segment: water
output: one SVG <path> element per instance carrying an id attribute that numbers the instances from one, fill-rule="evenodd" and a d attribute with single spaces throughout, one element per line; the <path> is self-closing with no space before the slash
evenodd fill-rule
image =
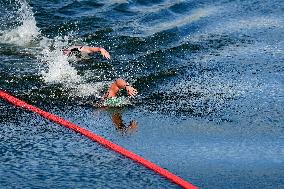
<path id="1" fill-rule="evenodd" d="M 284 151 L 283 147 L 284 99 L 284 76 L 283 72 L 284 48 L 284 2 L 279 0 L 267 1 L 205 1 L 138 1 L 116 0 L 101 1 L 78 0 L 50 1 L 0 0 L 0 84 L 1 88 L 34 105 L 63 117 L 108 139 L 144 157 L 201 188 L 284 188 Z M 0 149 L 1 154 L 0 183 L 1 188 L 147 188 L 176 188 L 178 187 L 147 169 L 79 135 L 26 111 L 15 108 L 0 100 L 0 134 L 1 138 Z M 123 77 L 138 89 L 139 95 L 133 102 L 133 106 L 117 109 L 97 109 L 92 105 L 100 96 L 98 90 L 101 86 L 118 77 Z M 61 48 L 78 44 L 101 46 L 110 52 L 112 59 L 108 61 L 97 55 L 85 60 L 68 59 L 62 55 Z M 126 127 L 116 127 L 115 122 L 121 119 Z M 132 121 L 137 122 L 137 127 L 128 127 Z"/>

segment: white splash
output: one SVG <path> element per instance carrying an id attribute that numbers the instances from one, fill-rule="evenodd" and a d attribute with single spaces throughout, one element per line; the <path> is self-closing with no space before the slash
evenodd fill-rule
<path id="1" fill-rule="evenodd" d="M 38 58 L 43 65 L 44 63 L 43 70 L 41 73 L 43 81 L 48 84 L 61 84 L 64 89 L 68 89 L 70 93 L 68 94 L 71 96 L 76 96 L 85 97 L 93 95 L 99 98 L 101 97 L 100 92 L 104 84 L 100 82 L 92 83 L 87 83 L 83 76 L 79 75 L 75 67 L 74 67 L 68 62 L 72 62 L 72 57 L 69 57 L 63 54 L 62 49 L 69 45 L 68 43 L 70 36 L 66 36 L 64 37 L 57 37 L 53 39 L 44 38 L 40 41 L 40 45 L 42 49 L 42 53 L 38 55 Z"/>
<path id="2" fill-rule="evenodd" d="M 76 69 L 70 65 L 68 61 L 66 56 L 62 55 L 62 51 L 58 50 L 51 51 L 46 49 L 44 50 L 43 51 L 43 55 L 44 54 L 42 58 L 43 62 L 47 64 L 48 68 L 47 71 L 43 71 L 42 74 L 43 78 L 46 83 L 77 83 L 82 81 L 81 77 L 78 75 Z"/>
<path id="3" fill-rule="evenodd" d="M 107 84 L 104 82 L 97 82 L 95 83 L 81 83 L 77 85 L 76 86 L 73 92 L 74 97 L 75 96 L 86 97 L 90 96 L 94 96 L 98 98 L 102 98 L 104 94 L 103 93 L 104 86 Z"/>
<path id="4" fill-rule="evenodd" d="M 44 38 L 40 41 L 40 45 L 42 49 L 42 53 L 38 56 L 38 58 L 41 62 L 42 63 L 46 65 L 47 69 L 44 71 L 42 71 L 43 80 L 47 83 L 59 83 L 67 85 L 69 85 L 82 82 L 83 79 L 78 75 L 77 70 L 73 67 L 72 67 L 68 61 L 68 57 L 64 55 L 63 56 L 62 49 L 67 45 L 68 37 L 67 35 L 65 38 L 62 38 L 58 37 L 53 40 L 47 39 L 49 38 Z"/>
<path id="5" fill-rule="evenodd" d="M 17 17 L 16 18 L 19 23 L 14 29 L 3 31 L 1 31 L 2 35 L 1 37 L 0 35 L 0 39 L 2 43 L 15 44 L 20 46 L 24 46 L 29 44 L 32 41 L 39 35 L 40 35 L 40 31 L 38 27 L 36 25 L 36 21 L 31 8 L 26 1 L 22 0 L 18 0 L 17 3 L 19 3 L 20 7 L 16 13 L 10 13 L 12 18 L 13 17 Z"/>

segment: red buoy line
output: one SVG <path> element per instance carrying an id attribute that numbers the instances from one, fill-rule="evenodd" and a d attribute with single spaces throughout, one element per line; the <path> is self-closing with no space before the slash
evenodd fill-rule
<path id="1" fill-rule="evenodd" d="M 104 138 L 89 131 L 74 124 L 59 117 L 48 112 L 42 110 L 34 106 L 30 105 L 25 102 L 18 99 L 1 90 L 0 91 L 0 98 L 1 98 L 10 103 L 16 106 L 20 107 L 38 114 L 43 117 L 49 120 L 59 124 L 74 131 L 79 133 L 100 144 L 108 148 L 137 162 L 150 169 L 171 181 L 183 188 L 188 189 L 197 189 L 197 187 L 179 177 L 168 171 L 145 159 L 132 152 L 127 150 L 120 146 L 111 142 Z"/>

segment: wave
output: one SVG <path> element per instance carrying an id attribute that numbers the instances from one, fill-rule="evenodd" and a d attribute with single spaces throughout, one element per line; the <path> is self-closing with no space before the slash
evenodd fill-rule
<path id="1" fill-rule="evenodd" d="M 153 33 L 158 33 L 162 31 L 169 30 L 175 28 L 182 27 L 186 25 L 188 25 L 202 18 L 207 17 L 217 12 L 219 8 L 217 7 L 207 7 L 205 8 L 200 8 L 192 11 L 191 14 L 190 14 L 183 16 L 177 17 L 177 18 L 172 20 L 172 21 L 161 22 L 159 21 L 154 23 L 147 27 L 144 26 L 144 32 L 148 35 L 155 34 Z"/>
<path id="2" fill-rule="evenodd" d="M 18 23 L 13 29 L 1 31 L 1 35 L 0 37 L 1 43 L 16 44 L 14 45 L 24 46 L 28 45 L 40 35 L 40 29 L 36 26 L 36 22 L 32 9 L 25 0 L 17 0 L 15 6 L 19 5 L 19 9 L 14 12 L 14 11 L 8 13 L 8 16 L 6 16 L 6 19 L 16 19 Z"/>
<path id="3" fill-rule="evenodd" d="M 191 34 L 190 39 L 191 37 L 191 41 L 199 41 L 206 38 L 210 39 L 212 35 L 228 34 L 241 33 L 246 34 L 250 33 L 254 31 L 258 32 L 266 29 L 270 29 L 274 28 L 283 29 L 284 24 L 283 20 L 280 19 L 276 17 L 270 16 L 260 16 L 258 17 L 243 18 L 233 19 L 227 20 L 223 22 L 221 20 L 217 23 L 214 23 L 214 25 L 210 25 L 203 29 L 204 30 L 197 33 L 195 33 Z"/>

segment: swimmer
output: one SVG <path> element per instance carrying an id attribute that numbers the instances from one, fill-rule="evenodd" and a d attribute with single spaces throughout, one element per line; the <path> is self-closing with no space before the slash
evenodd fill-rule
<path id="1" fill-rule="evenodd" d="M 116 107 L 121 106 L 127 104 L 127 99 L 126 101 L 125 97 L 118 96 L 118 93 L 123 89 L 126 91 L 128 96 L 133 97 L 137 95 L 137 90 L 126 82 L 126 81 L 120 78 L 119 78 L 112 82 L 108 88 L 106 88 L 106 92 L 104 93 L 102 98 L 101 98 L 100 102 L 96 103 L 96 106 L 101 107 Z"/>
<path id="2" fill-rule="evenodd" d="M 69 56 L 73 53 L 81 53 L 79 54 L 83 53 L 90 54 L 98 52 L 100 52 L 102 56 L 106 58 L 106 59 L 110 59 L 110 55 L 104 48 L 100 47 L 81 46 L 73 46 L 66 49 L 63 49 L 63 54 Z"/>
<path id="3" fill-rule="evenodd" d="M 120 78 L 118 79 L 117 79 L 112 83 L 107 91 L 104 96 L 102 100 L 103 104 L 107 101 L 117 97 L 117 93 L 122 89 L 125 89 L 127 93 L 130 97 L 133 97 L 137 95 L 137 90 L 131 86 L 124 80 Z M 121 114 L 119 110 L 120 109 L 113 109 L 109 112 L 113 112 L 111 114 L 112 120 L 117 130 L 121 132 L 123 134 L 132 133 L 136 131 L 137 129 L 137 122 L 134 120 L 130 121 L 128 125 L 124 124 Z M 113 105 L 112 102 L 110 105 Z M 109 103 L 105 103 L 108 104 L 107 107 L 109 104 Z"/>

